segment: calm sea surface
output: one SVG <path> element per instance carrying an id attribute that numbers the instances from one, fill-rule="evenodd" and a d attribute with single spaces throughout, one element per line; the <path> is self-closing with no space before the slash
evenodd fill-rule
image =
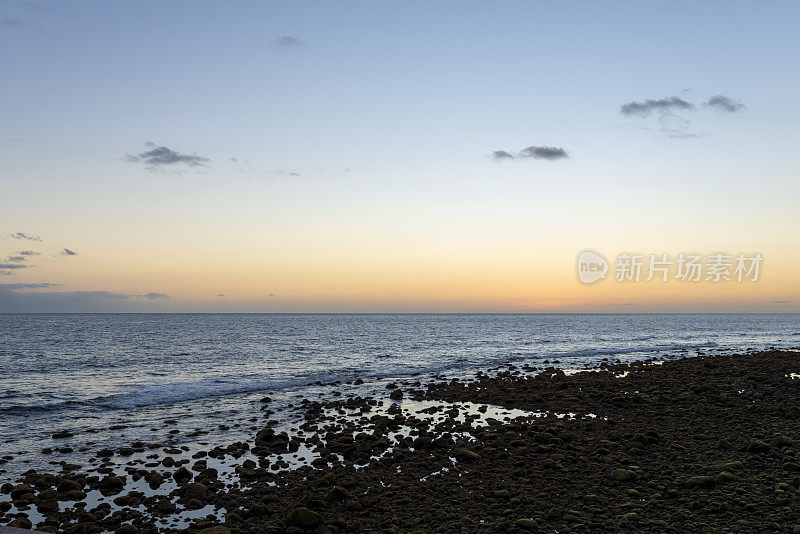
<path id="1" fill-rule="evenodd" d="M 800 347 L 800 314 L 728 315 L 332 315 L 100 314 L 94 315 L 0 314 L 0 455 L 14 458 L 0 467 L 0 481 L 21 470 L 64 459 L 72 460 L 104 446 L 120 446 L 132 441 L 180 443 L 193 440 L 228 442 L 250 436 L 256 415 L 262 418 L 259 400 L 269 394 L 276 417 L 303 398 L 326 393 L 334 381 L 364 380 L 359 393 L 379 390 L 387 380 L 413 376 L 421 380 L 434 375 L 459 376 L 509 363 L 538 365 L 556 359 L 561 367 L 582 368 L 599 364 L 603 358 L 627 360 L 778 347 Z M 53 441 L 53 432 L 69 429 L 76 437 Z M 43 447 L 62 448 L 59 454 L 41 455 Z M 189 435 L 198 430 L 209 434 Z"/>

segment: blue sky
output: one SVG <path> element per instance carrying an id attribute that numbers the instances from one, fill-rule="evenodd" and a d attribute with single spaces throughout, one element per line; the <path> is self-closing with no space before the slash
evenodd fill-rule
<path id="1" fill-rule="evenodd" d="M 798 222 L 797 103 L 797 2 L 612 2 L 406 2 L 399 4 L 368 2 L 32 2 L 0 1 L 0 60 L 3 122 L 0 126 L 0 175 L 5 193 L 0 223 L 4 235 L 25 230 L 55 246 L 76 247 L 81 267 L 64 267 L 63 257 L 8 276 L 16 282 L 57 282 L 64 291 L 165 292 L 176 309 L 237 308 L 253 292 L 274 291 L 251 285 L 259 268 L 278 294 L 304 295 L 302 301 L 282 302 L 289 309 L 360 309 L 336 279 L 315 281 L 318 262 L 337 272 L 348 260 L 384 271 L 384 282 L 373 289 L 382 309 L 392 309 L 391 280 L 413 278 L 414 264 L 450 269 L 448 262 L 484 262 L 489 255 L 513 262 L 561 262 L 584 246 L 659 248 L 765 249 L 787 273 L 796 257 L 785 233 Z M 623 104 L 672 97 L 691 103 L 695 109 L 628 117 L 619 111 Z M 128 160 L 150 149 L 148 143 L 202 159 L 202 165 L 168 164 L 152 167 Z M 518 152 L 529 146 L 562 147 L 568 158 L 494 161 L 493 151 Z M 733 113 L 703 103 L 720 94 L 744 106 Z M 522 259 L 508 253 L 516 243 L 533 243 L 541 253 Z M 423 305 L 428 286 L 408 284 L 414 298 L 401 306 Z M 204 258 L 228 258 L 204 271 L 193 268 Z M 179 271 L 196 282 L 190 287 L 172 282 L 171 275 Z M 227 278 L 251 280 L 226 288 L 219 269 L 228 269 Z M 6 237 L 0 244 L 10 257 L 18 244 Z M 385 273 L 386 264 L 411 265 L 400 273 Z M 302 282 L 285 274 L 292 269 L 306 274 Z M 212 295 L 237 293 L 221 305 Z M 330 295 L 323 305 L 311 297 L 321 292 Z M 477 266 L 463 278 L 482 278 Z M 799 292 L 796 285 L 786 289 L 790 300 Z M 522 291 L 535 300 L 536 286 Z"/>

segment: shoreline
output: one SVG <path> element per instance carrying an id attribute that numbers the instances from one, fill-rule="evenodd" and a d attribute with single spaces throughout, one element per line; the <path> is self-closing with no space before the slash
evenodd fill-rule
<path id="1" fill-rule="evenodd" d="M 0 523 L 48 531 L 132 533 L 216 528 L 216 532 L 373 532 L 622 531 L 793 531 L 800 518 L 791 508 L 797 505 L 800 479 L 798 406 L 800 351 L 774 350 L 751 354 L 698 356 L 660 363 L 603 364 L 593 372 L 564 373 L 551 367 L 537 373 L 512 366 L 495 374 L 426 383 L 407 377 L 387 386 L 384 397 L 348 396 L 346 388 L 323 401 L 301 401 L 304 420 L 292 433 L 254 421 L 252 439 L 208 450 L 159 446 L 100 451 L 90 465 L 63 465 L 60 475 L 28 473 L 23 483 L 0 486 Z"/>

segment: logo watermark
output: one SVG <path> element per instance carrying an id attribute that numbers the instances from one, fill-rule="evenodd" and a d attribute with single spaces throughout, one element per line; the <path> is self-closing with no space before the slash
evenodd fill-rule
<path id="1" fill-rule="evenodd" d="M 623 283 L 657 280 L 664 282 L 671 280 L 686 282 L 746 282 L 753 283 L 759 280 L 761 267 L 764 259 L 760 253 L 745 254 L 747 253 L 729 254 L 719 252 L 705 255 L 693 253 L 680 253 L 674 257 L 666 253 L 656 254 L 640 254 L 623 252 L 617 255 L 613 271 L 615 281 Z M 586 249 L 579 253 L 577 259 L 577 274 L 580 281 L 586 285 L 605 279 L 611 268 L 604 256 L 595 250 Z"/>

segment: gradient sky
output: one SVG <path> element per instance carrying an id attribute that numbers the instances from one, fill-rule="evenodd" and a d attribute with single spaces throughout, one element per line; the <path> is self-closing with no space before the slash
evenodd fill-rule
<path id="1" fill-rule="evenodd" d="M 731 311 L 800 311 L 800 162 L 798 158 L 800 6 L 797 2 L 496 2 L 37 2 L 0 0 L 0 183 L 0 311 Z M 586 286 L 576 279 L 575 258 L 585 247 L 600 251 L 613 262 L 618 253 L 761 253 L 765 260 L 757 283 L 621 283 L 608 279 Z M 562 148 L 566 157 L 523 157 L 525 147 Z"/>

